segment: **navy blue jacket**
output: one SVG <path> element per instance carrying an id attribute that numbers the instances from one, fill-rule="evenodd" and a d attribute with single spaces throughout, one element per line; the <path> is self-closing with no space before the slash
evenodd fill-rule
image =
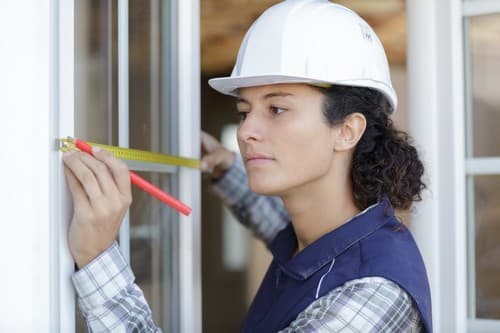
<path id="1" fill-rule="evenodd" d="M 274 258 L 244 321 L 242 328 L 242 332 L 276 332 L 286 327 L 308 306 L 315 301 L 319 280 L 329 269 L 335 259 L 332 269 L 323 279 L 319 293 L 319 298 L 350 280 L 373 276 L 383 277 L 396 283 L 410 295 L 417 306 L 426 332 L 432 333 L 431 299 L 426 270 L 420 253 L 412 236 L 408 230 L 394 215 L 394 211 L 388 199 L 383 197 L 380 203 L 336 229 L 326 234 L 293 257 L 297 244 L 297 239 L 291 223 L 275 237 L 269 246 Z"/>

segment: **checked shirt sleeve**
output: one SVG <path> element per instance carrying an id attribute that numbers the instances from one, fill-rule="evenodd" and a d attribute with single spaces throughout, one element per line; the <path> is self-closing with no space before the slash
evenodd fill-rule
<path id="1" fill-rule="evenodd" d="M 153 332 L 158 333 L 162 330 L 153 323 L 151 311 L 140 289 L 134 282 L 135 278 L 132 271 L 122 255 L 116 242 L 112 246 L 86 266 L 73 274 L 72 279 L 77 292 L 79 305 L 88 327 L 89 332 Z"/>
<path id="2" fill-rule="evenodd" d="M 254 234 L 268 244 L 272 241 L 279 231 L 286 227 L 290 220 L 288 215 L 285 210 L 282 200 L 278 197 L 267 196 L 259 195 L 251 191 L 248 186 L 248 179 L 240 156 L 237 154 L 233 164 L 229 170 L 224 174 L 222 178 L 214 182 L 212 186 L 213 191 L 221 198 L 224 203 L 235 216 L 238 221 L 253 231 Z"/>
<path id="3" fill-rule="evenodd" d="M 301 313 L 297 317 L 291 324 L 279 333 L 290 333 L 294 332 L 313 333 L 339 332 L 348 333 L 360 332 L 367 333 L 373 332 L 396 333 L 404 332 L 411 333 L 422 332 L 423 328 L 418 311 L 408 294 L 396 284 L 386 279 L 379 277 L 369 277 L 350 281 L 337 288 L 315 301 Z"/>

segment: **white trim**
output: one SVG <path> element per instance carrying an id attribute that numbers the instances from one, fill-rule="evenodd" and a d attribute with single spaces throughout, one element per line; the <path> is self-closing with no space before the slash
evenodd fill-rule
<path id="1" fill-rule="evenodd" d="M 59 197 L 56 201 L 60 204 L 55 220 L 58 224 L 58 235 L 59 243 L 57 254 L 53 254 L 55 258 L 58 258 L 59 276 L 57 280 L 59 291 L 57 321 L 58 325 L 58 332 L 73 332 L 75 328 L 75 294 L 70 278 L 74 271 L 74 262 L 70 254 L 68 244 L 68 227 L 73 212 L 70 194 L 65 179 L 62 166 L 61 152 L 55 153 L 57 159 L 56 168 L 54 172 L 59 180 L 57 190 Z M 59 30 L 59 53 L 55 58 L 59 60 L 58 94 L 58 132 L 53 134 L 54 142 L 58 137 L 70 135 L 74 137 L 74 108 L 75 100 L 74 96 L 75 54 L 74 28 L 75 24 L 74 15 L 74 1 L 59 0 Z"/>
<path id="2" fill-rule="evenodd" d="M 67 251 L 62 250 L 64 237 L 61 237 L 61 230 L 66 230 L 67 220 L 61 219 L 62 201 L 61 194 L 63 190 L 60 185 L 60 180 L 63 175 L 61 165 L 60 154 L 57 153 L 57 147 L 56 144 L 50 155 L 49 195 L 50 199 L 50 211 L 49 220 L 51 221 L 49 234 L 52 240 L 49 245 L 49 260 L 51 276 L 50 280 L 49 309 L 50 312 L 49 327 L 50 332 L 59 332 L 61 327 L 59 311 L 64 287 L 59 289 L 60 281 L 65 280 L 61 273 L 62 273 L 60 256 L 68 255 Z M 50 57 L 51 77 L 51 105 L 49 113 L 49 136 L 54 137 L 59 137 L 60 129 L 60 117 L 59 113 L 60 107 L 64 102 L 63 98 L 68 97 L 61 94 L 61 83 L 65 78 L 62 74 L 64 71 L 60 63 L 64 61 L 63 42 L 67 36 L 63 37 L 60 27 L 64 26 L 63 21 L 64 18 L 60 16 L 60 4 L 54 1 L 51 11 L 51 16 L 50 25 L 52 38 L 50 47 L 53 55 Z"/>
<path id="3" fill-rule="evenodd" d="M 417 205 L 415 215 L 412 221 L 412 230 L 423 255 L 430 281 L 432 294 L 434 331 L 439 332 L 466 332 L 466 280 L 465 189 L 464 144 L 462 30 L 462 3 L 458 0 L 408 0 L 407 4 L 408 22 L 408 53 L 409 121 L 410 131 L 418 146 L 425 164 L 428 188 L 423 197 L 423 202 Z"/>
<path id="4" fill-rule="evenodd" d="M 73 67 L 72 2 L 52 0 L 7 0 L 0 3 L 0 39 L 3 45 L 9 45 L 0 54 L 0 71 L 2 75 L 0 87 L 0 138 L 3 144 L 2 151 L 6 159 L 2 166 L 2 185 L 5 190 L 0 192 L 0 203 L 2 210 L 3 231 L 0 235 L 0 261 L 5 269 L 0 276 L 0 285 L 4 286 L 0 308 L 0 331 L 5 332 L 70 332 L 74 331 L 73 318 L 75 309 L 70 278 L 73 266 L 67 247 L 67 235 L 65 231 L 69 217 L 59 212 L 67 208 L 63 188 L 64 178 L 60 157 L 55 138 L 72 123 L 60 123 L 59 113 L 72 117 L 72 83 Z M 69 105 L 67 110 L 61 109 Z"/>
<path id="5" fill-rule="evenodd" d="M 128 6 L 128 0 L 119 0 L 118 3 L 118 142 L 120 147 L 129 148 L 129 59 L 128 54 L 129 50 L 129 30 L 128 23 L 129 17 Z M 130 228 L 130 212 L 128 211 L 123 220 L 119 233 L 120 245 L 121 251 L 128 263 L 130 261 L 130 238 L 129 234 Z"/>
<path id="6" fill-rule="evenodd" d="M 483 158 L 474 158 L 466 160 L 466 173 L 469 175 L 500 175 L 500 157 L 485 157 Z"/>
<path id="7" fill-rule="evenodd" d="M 473 136 L 473 124 L 474 124 L 472 112 L 472 79 L 471 58 L 470 49 L 469 26 L 469 20 L 463 20 L 462 30 L 463 32 L 463 52 L 462 50 L 464 65 L 463 64 L 464 72 L 464 95 L 465 103 L 464 101 L 465 127 L 465 147 L 466 157 L 470 157 L 474 155 Z"/>
<path id="8" fill-rule="evenodd" d="M 176 31 L 178 71 L 177 81 L 178 85 L 178 133 L 179 155 L 199 158 L 200 152 L 199 146 L 200 142 L 199 130 L 200 126 L 200 93 L 199 4 L 199 0 L 177 0 L 175 5 L 178 25 Z M 179 242 L 180 324 L 180 332 L 187 333 L 198 333 L 202 331 L 201 318 L 201 255 L 200 200 L 200 171 L 181 168 L 179 172 L 179 197 L 181 201 L 189 203 L 194 209 L 189 217 L 179 216 Z"/>
<path id="9" fill-rule="evenodd" d="M 467 314 L 469 318 L 474 318 L 476 313 L 476 276 L 475 272 L 476 262 L 476 258 L 475 254 L 476 250 L 475 237 L 468 237 L 467 244 L 467 274 L 467 282 L 466 286 L 467 290 Z M 474 181 L 473 176 L 468 176 L 466 179 L 466 207 L 467 227 L 466 225 L 467 235 L 476 235 L 475 218 Z"/>
<path id="10" fill-rule="evenodd" d="M 472 83 L 471 62 L 469 28 L 469 20 L 463 20 L 462 30 L 463 32 L 463 42 L 464 80 L 464 99 L 465 157 L 468 158 L 474 155 L 473 134 L 472 94 Z M 467 277 L 466 287 L 467 289 L 467 314 L 470 318 L 475 316 L 476 307 L 475 284 L 475 269 L 469 269 L 475 266 L 475 241 L 474 237 L 468 237 L 466 246 L 467 250 L 466 264 L 468 268 L 466 273 Z M 473 186 L 473 177 L 466 177 L 466 225 L 467 235 L 475 235 L 475 220 L 474 208 L 475 204 L 473 198 L 474 193 Z"/>
<path id="11" fill-rule="evenodd" d="M 495 333 L 500 332 L 500 322 L 499 320 L 477 319 L 471 319 L 467 321 L 468 332 L 473 333 Z"/>
<path id="12" fill-rule="evenodd" d="M 500 1 L 496 0 L 464 0 L 463 5 L 463 16 L 469 17 L 472 16 L 491 14 L 500 13 Z"/>

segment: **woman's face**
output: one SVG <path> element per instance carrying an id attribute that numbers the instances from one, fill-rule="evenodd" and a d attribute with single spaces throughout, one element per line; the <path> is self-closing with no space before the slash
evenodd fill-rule
<path id="1" fill-rule="evenodd" d="M 334 139 L 337 134 L 337 130 L 328 125 L 322 113 L 323 105 L 323 95 L 316 89 L 304 84 L 279 84 L 245 88 L 241 89 L 236 105 L 241 117 L 241 121 L 237 136 L 240 149 L 248 175 L 250 188 L 257 193 L 272 195 L 283 195 L 290 191 L 320 180 L 330 171 L 333 154 Z"/>

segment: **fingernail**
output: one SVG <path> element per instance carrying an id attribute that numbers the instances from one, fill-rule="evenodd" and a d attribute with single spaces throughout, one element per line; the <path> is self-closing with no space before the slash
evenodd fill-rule
<path id="1" fill-rule="evenodd" d="M 206 171 L 206 170 L 208 167 L 206 162 L 205 161 L 201 161 L 201 169 L 202 171 Z"/>
<path id="2" fill-rule="evenodd" d="M 100 152 L 102 149 L 100 147 L 94 146 L 92 147 L 92 151 L 93 153 L 97 153 Z"/>

